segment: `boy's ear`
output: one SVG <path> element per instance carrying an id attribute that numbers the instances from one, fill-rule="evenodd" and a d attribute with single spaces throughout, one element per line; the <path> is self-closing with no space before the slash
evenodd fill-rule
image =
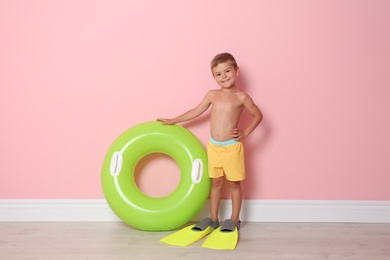
<path id="1" fill-rule="evenodd" d="M 237 76 L 239 76 L 240 72 L 240 68 L 238 66 L 236 69 Z"/>

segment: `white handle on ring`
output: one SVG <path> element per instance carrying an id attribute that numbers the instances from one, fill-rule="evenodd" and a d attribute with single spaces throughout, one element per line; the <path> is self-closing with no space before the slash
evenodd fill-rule
<path id="1" fill-rule="evenodd" d="M 192 165 L 192 171 L 191 175 L 192 179 L 192 182 L 196 184 L 200 183 L 201 179 L 202 179 L 203 171 L 203 164 L 201 159 L 195 159 Z"/>
<path id="2" fill-rule="evenodd" d="M 121 153 L 119 152 L 115 152 L 112 157 L 111 159 L 110 168 L 110 175 L 114 177 L 119 175 L 122 167 L 123 158 Z"/>

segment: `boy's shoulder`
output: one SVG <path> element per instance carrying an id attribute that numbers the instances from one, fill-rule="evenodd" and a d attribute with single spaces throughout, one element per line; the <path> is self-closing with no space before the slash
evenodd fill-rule
<path id="1" fill-rule="evenodd" d="M 211 89 L 213 90 L 209 90 L 206 94 L 208 96 L 210 96 L 218 94 L 220 91 L 219 89 Z"/>

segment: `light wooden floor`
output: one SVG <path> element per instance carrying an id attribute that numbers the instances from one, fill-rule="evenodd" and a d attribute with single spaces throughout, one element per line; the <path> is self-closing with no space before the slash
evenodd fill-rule
<path id="1" fill-rule="evenodd" d="M 174 247 L 160 243 L 159 239 L 173 232 L 147 232 L 136 230 L 120 222 L 0 222 L 0 260 L 46 260 L 50 259 L 59 260 L 65 259 L 76 260 L 90 260 L 155 259 L 238 259 L 242 260 L 251 259 L 308 259 L 312 260 L 325 259 L 390 260 L 390 224 L 292 223 L 243 223 L 239 233 L 240 239 L 237 248 L 232 251 L 219 251 L 201 248 L 202 240 L 188 247 Z"/>

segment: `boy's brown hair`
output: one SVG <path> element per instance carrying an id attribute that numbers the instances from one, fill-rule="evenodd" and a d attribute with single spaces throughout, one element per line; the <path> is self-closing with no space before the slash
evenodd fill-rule
<path id="1" fill-rule="evenodd" d="M 230 53 L 224 52 L 226 53 L 221 53 L 215 56 L 212 60 L 210 65 L 212 70 L 215 66 L 219 66 L 217 65 L 224 62 L 230 61 L 234 68 L 237 69 L 238 66 L 237 65 L 235 58 Z"/>

